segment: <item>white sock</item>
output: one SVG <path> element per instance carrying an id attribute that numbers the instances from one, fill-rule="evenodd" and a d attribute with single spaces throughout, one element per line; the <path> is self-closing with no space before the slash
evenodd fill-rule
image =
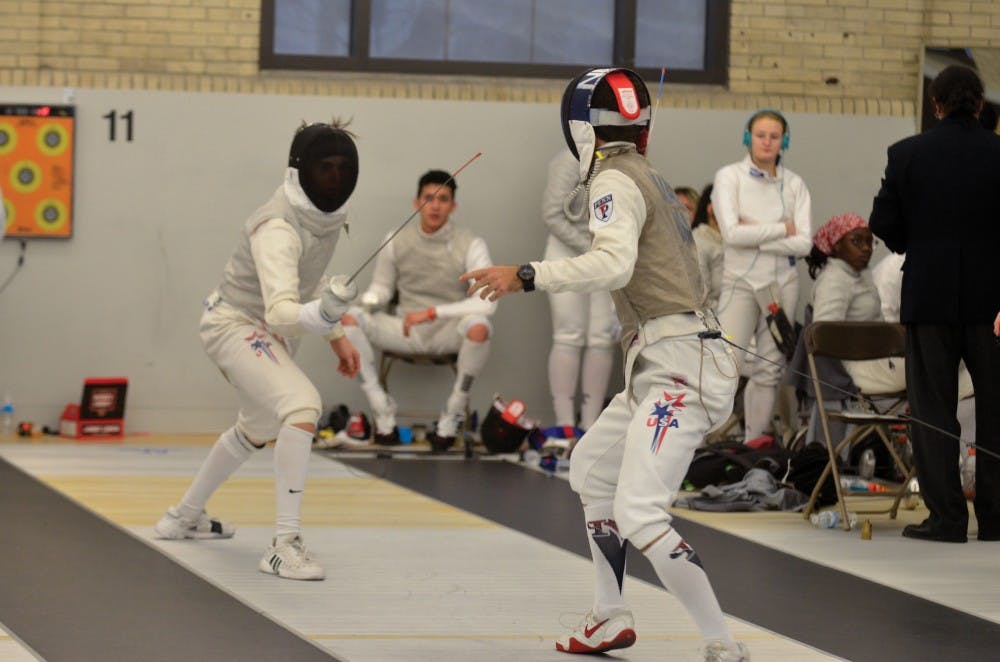
<path id="1" fill-rule="evenodd" d="M 344 325 L 343 328 L 346 336 L 355 347 L 359 353 L 360 357 L 360 377 L 362 384 L 366 386 L 371 384 L 378 385 L 378 372 L 375 365 L 374 351 L 371 344 L 360 327 L 352 325 Z"/>
<path id="2" fill-rule="evenodd" d="M 458 389 L 467 393 L 472 380 L 476 378 L 481 374 L 489 355 L 491 343 L 489 339 L 479 343 L 466 337 L 459 348 L 457 366 L 458 379 L 456 381 L 456 388 L 460 387 L 463 377 L 469 381 L 468 387 Z"/>
<path id="3" fill-rule="evenodd" d="M 373 413 L 375 429 L 378 434 L 387 434 L 391 433 L 396 424 L 396 408 L 394 402 L 380 385 L 374 357 L 374 350 L 360 326 L 344 325 L 345 334 L 358 351 L 360 356 L 360 377 L 363 389 Z"/>
<path id="4" fill-rule="evenodd" d="M 613 502 L 607 502 L 584 506 L 584 513 L 589 543 L 595 570 L 595 592 L 592 610 L 595 615 L 601 617 L 609 614 L 616 610 L 625 608 L 622 592 L 622 584 L 625 576 L 626 556 L 625 540 L 621 538 L 613 517 Z"/>
<path id="5" fill-rule="evenodd" d="M 300 532 L 301 510 L 302 495 L 305 487 L 308 465 L 313 437 L 313 433 L 290 425 L 285 425 L 280 428 L 274 451 L 275 484 L 276 492 L 276 536 L 292 535 Z"/>
<path id="6" fill-rule="evenodd" d="M 750 441 L 765 434 L 771 419 L 775 404 L 776 396 L 776 387 L 764 386 L 749 380 L 744 391 L 744 413 L 746 426 L 745 441 Z"/>
<path id="7" fill-rule="evenodd" d="M 199 469 L 194 479 L 178 505 L 177 509 L 183 518 L 193 520 L 198 518 L 211 496 L 225 480 L 229 478 L 251 455 L 256 448 L 233 426 L 221 434 L 212 447 L 208 456 Z"/>
<path id="8" fill-rule="evenodd" d="M 665 588 L 680 601 L 701 631 L 703 637 L 707 640 L 719 640 L 736 651 L 736 646 L 708 578 L 696 553 L 673 528 L 669 531 L 644 552 Z"/>
<path id="9" fill-rule="evenodd" d="M 575 422 L 574 400 L 581 363 L 581 348 L 564 344 L 558 343 L 553 343 L 549 354 L 548 371 L 551 395 L 552 394 L 556 425 L 563 426 L 573 426 Z"/>
<path id="10" fill-rule="evenodd" d="M 581 402 L 580 427 L 585 430 L 589 428 L 598 417 L 603 410 L 613 365 L 614 354 L 612 347 L 594 346 L 587 346 L 583 353 L 581 375 Z"/>
<path id="11" fill-rule="evenodd" d="M 456 378 L 452 389 L 438 423 L 436 431 L 439 436 L 447 437 L 456 436 L 459 422 L 463 418 L 469 401 L 470 390 L 473 382 L 481 373 L 489 356 L 490 346 L 490 340 L 478 342 L 465 338 L 460 346 L 456 368 Z"/>

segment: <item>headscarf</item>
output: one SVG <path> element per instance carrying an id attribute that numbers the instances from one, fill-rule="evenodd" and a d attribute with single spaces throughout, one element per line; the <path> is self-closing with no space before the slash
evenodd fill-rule
<path id="1" fill-rule="evenodd" d="M 814 245 L 824 254 L 831 255 L 834 247 L 846 234 L 858 228 L 867 227 L 867 221 L 856 213 L 845 213 L 830 218 L 814 235 Z"/>

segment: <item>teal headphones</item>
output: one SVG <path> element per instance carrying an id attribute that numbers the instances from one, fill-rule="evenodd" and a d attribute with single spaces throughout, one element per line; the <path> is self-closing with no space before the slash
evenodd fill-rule
<path id="1" fill-rule="evenodd" d="M 751 127 L 755 120 L 762 115 L 775 115 L 781 123 L 783 128 L 783 132 L 780 150 L 787 150 L 790 144 L 790 131 L 788 123 L 785 117 L 779 111 L 772 109 L 760 109 L 750 116 L 746 124 L 743 134 L 743 145 L 747 147 L 751 146 Z"/>

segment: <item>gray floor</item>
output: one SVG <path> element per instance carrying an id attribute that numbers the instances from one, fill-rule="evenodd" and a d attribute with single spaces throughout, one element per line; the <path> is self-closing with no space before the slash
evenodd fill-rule
<path id="1" fill-rule="evenodd" d="M 257 572 L 256 564 L 270 535 L 273 508 L 271 451 L 258 453 L 212 500 L 213 513 L 235 520 L 240 529 L 233 540 L 202 542 L 155 541 L 151 535 L 151 522 L 177 497 L 206 453 L 205 446 L 127 446 L 71 444 L 0 444 L 0 510 L 12 524 L 14 555 L 0 573 L 0 660 L 50 659 L 199 660 L 339 659 L 361 662 L 387 660 L 565 660 L 552 649 L 552 640 L 580 619 L 589 606 L 591 574 L 577 501 L 563 480 L 507 463 L 483 460 L 382 460 L 314 454 L 304 515 L 307 542 L 329 572 L 326 582 L 288 582 Z M 853 534 L 815 529 L 795 515 L 744 513 L 727 515 L 681 514 L 678 526 L 705 562 L 735 635 L 749 644 L 756 660 L 990 659 L 1000 647 L 1000 582 L 994 545 L 970 541 L 968 545 L 941 545 L 900 539 L 901 522 L 877 521 L 874 541 L 862 542 Z M 642 558 L 633 553 L 626 596 L 637 620 L 638 644 L 609 658 L 634 660 L 698 659 L 698 633 L 678 603 L 661 589 Z"/>

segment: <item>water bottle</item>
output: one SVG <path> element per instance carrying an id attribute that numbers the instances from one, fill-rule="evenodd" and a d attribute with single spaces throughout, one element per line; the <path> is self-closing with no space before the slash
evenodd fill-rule
<path id="1" fill-rule="evenodd" d="M 863 492 L 870 493 L 875 492 L 880 493 L 889 491 L 889 488 L 885 486 L 858 476 L 840 476 L 841 489 L 853 492 Z"/>
<path id="2" fill-rule="evenodd" d="M 976 481 L 976 472 L 975 467 L 976 463 L 975 448 L 968 448 L 961 464 L 961 485 L 964 496 L 968 499 L 972 499 L 975 497 Z"/>
<path id="3" fill-rule="evenodd" d="M 11 435 L 14 431 L 14 408 L 9 393 L 4 398 L 2 405 L 0 405 L 0 434 L 5 435 Z"/>
<path id="4" fill-rule="evenodd" d="M 823 528 L 832 529 L 838 527 L 841 523 L 841 512 L 837 509 L 829 509 L 816 513 L 812 513 L 810 516 L 811 523 L 818 528 Z M 857 524 L 857 517 L 856 513 L 848 512 L 848 521 L 852 530 Z"/>

